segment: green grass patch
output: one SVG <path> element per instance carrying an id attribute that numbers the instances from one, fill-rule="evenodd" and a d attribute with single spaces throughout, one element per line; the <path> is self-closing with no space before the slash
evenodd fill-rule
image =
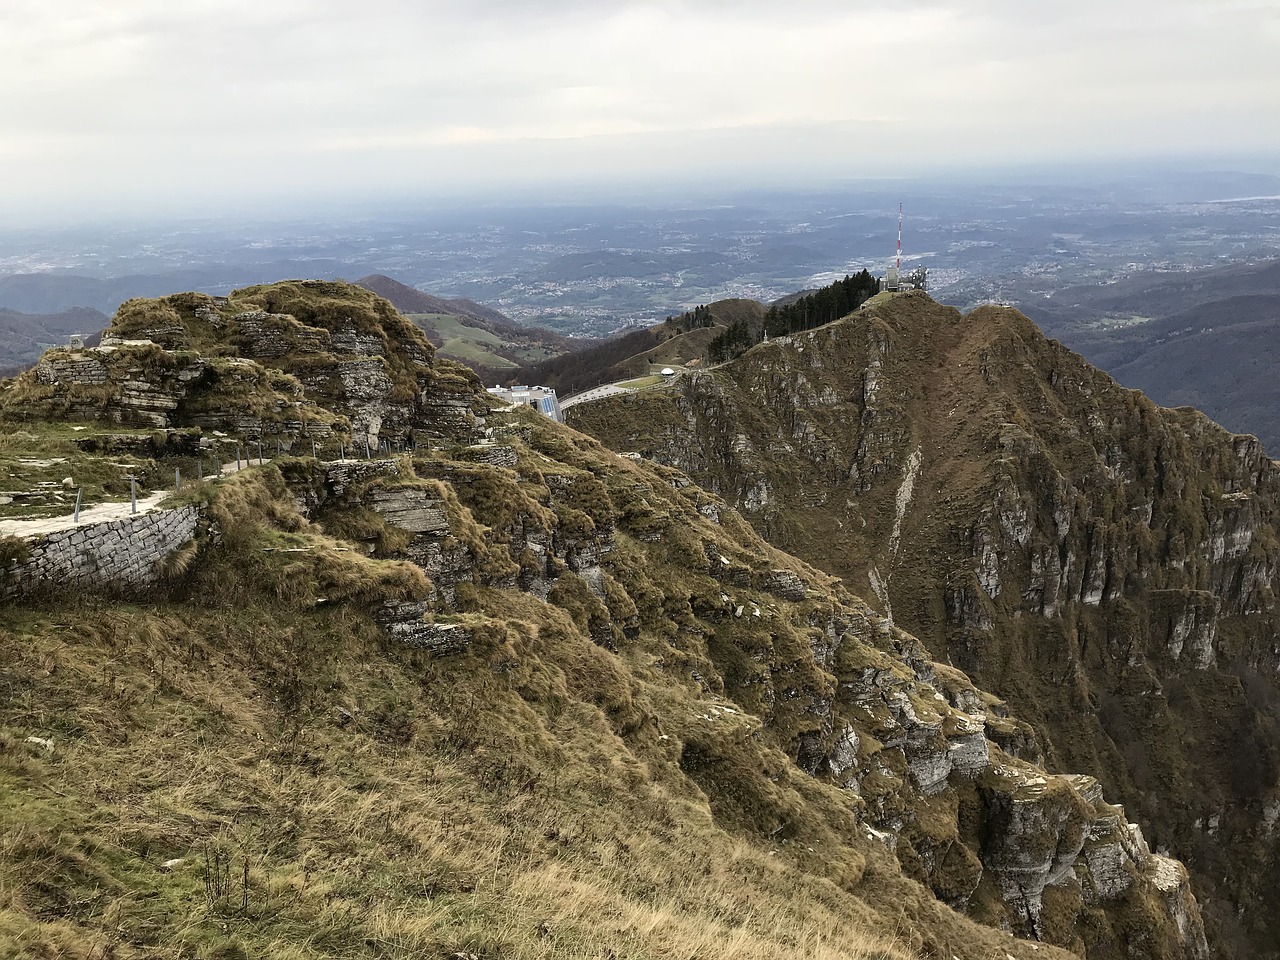
<path id="1" fill-rule="evenodd" d="M 490 331 L 468 325 L 459 316 L 437 313 L 407 314 L 409 319 L 431 336 L 441 341 L 440 354 L 467 362 L 493 368 L 514 369 L 519 365 L 510 359 L 495 352 L 495 348 L 510 348 L 507 343 Z"/>

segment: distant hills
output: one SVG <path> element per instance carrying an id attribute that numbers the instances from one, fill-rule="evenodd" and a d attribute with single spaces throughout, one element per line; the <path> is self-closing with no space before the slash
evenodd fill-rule
<path id="1" fill-rule="evenodd" d="M 158 296 L 180 286 L 218 295 L 245 284 L 277 279 L 299 271 L 297 263 L 283 263 L 248 270 L 241 268 L 201 268 L 184 272 L 104 278 L 55 273 L 20 274 L 0 277 L 0 371 L 14 371 L 32 364 L 47 347 L 64 342 L 69 334 L 79 332 L 91 337 L 109 324 L 109 314 L 129 298 Z M 378 273 L 359 280 L 357 284 L 384 297 L 421 327 L 444 356 L 466 363 L 488 382 L 506 381 L 521 367 L 557 356 L 582 343 L 543 329 L 523 327 L 496 310 L 469 299 L 436 297 Z M 342 266 L 336 263 L 307 263 L 314 276 L 332 277 Z"/>
<path id="2" fill-rule="evenodd" d="M 570 395 L 600 384 L 645 375 L 653 365 L 678 365 L 703 360 L 713 340 L 736 323 L 748 325 L 757 330 L 762 328 L 766 311 L 763 305 L 751 299 L 727 299 L 712 303 L 650 327 L 627 332 L 603 341 L 598 341 L 574 352 L 525 367 L 521 371 L 521 379 L 553 387 L 562 395 Z"/>
<path id="3" fill-rule="evenodd" d="M 283 260 L 263 264 L 202 266 L 186 269 L 103 278 L 60 272 L 17 274 L 0 277 L 0 307 L 32 314 L 54 314 L 76 308 L 92 308 L 108 316 L 114 313 L 120 304 L 131 298 L 160 296 L 179 288 L 214 294 L 225 294 L 235 288 L 303 274 L 315 278 L 334 278 L 341 274 L 344 265 L 335 260 L 309 260 L 305 264 Z"/>
<path id="4" fill-rule="evenodd" d="M 82 333 L 92 340 L 110 323 L 105 314 L 91 308 L 77 308 L 51 314 L 30 314 L 0 307 L 0 372 L 14 372 L 31 364 L 49 346 L 65 342 L 70 334 Z"/>
<path id="5" fill-rule="evenodd" d="M 1230 429 L 1257 434 L 1273 457 L 1280 456 L 1280 301 L 1280 295 L 1249 294 L 1203 303 L 1134 329 L 1132 333 L 1081 348 L 1121 382 L 1151 395 L 1167 406 L 1193 405 Z"/>
<path id="6" fill-rule="evenodd" d="M 498 311 L 464 298 L 441 298 L 424 292 L 383 275 L 375 274 L 359 279 L 356 284 L 383 297 L 424 331 L 442 356 L 470 365 L 487 383 L 506 382 L 521 367 L 562 355 L 582 343 L 541 328 L 523 326 L 510 320 Z"/>
<path id="7" fill-rule="evenodd" d="M 1050 301 L 1024 303 L 1023 310 L 1047 331 L 1128 386 L 1139 389 L 1163 406 L 1193 405 L 1233 431 L 1256 434 L 1272 456 L 1280 456 L 1280 388 L 1275 371 L 1280 370 L 1280 260 L 1257 265 L 1227 267 L 1186 273 L 1141 274 L 1107 285 L 1069 288 Z"/>
<path id="8" fill-rule="evenodd" d="M 504 327 L 507 332 L 519 333 L 525 330 L 498 311 L 484 306 L 466 298 L 440 298 L 380 274 L 373 274 L 356 281 L 357 285 L 376 293 L 389 301 L 403 314 L 431 313 L 450 314 L 473 320 L 488 327 Z"/>
<path id="9" fill-rule="evenodd" d="M 1143 272 L 1112 283 L 1073 286 L 1017 305 L 1045 330 L 1127 385 L 1141 390 L 1165 406 L 1194 405 L 1231 430 L 1256 434 L 1273 456 L 1280 452 L 1280 391 L 1274 373 L 1280 360 L 1280 260 L 1259 264 L 1226 266 L 1188 272 Z M 603 341 L 570 339 L 548 330 L 526 327 L 475 300 L 434 296 L 378 273 L 357 282 L 389 300 L 427 333 L 443 355 L 468 364 L 487 382 L 543 382 L 567 394 L 605 382 L 648 373 L 651 364 L 683 363 L 706 356 L 712 340 L 739 322 L 754 330 L 762 323 L 766 307 L 749 299 L 729 299 L 710 304 L 710 326 L 692 326 L 687 314 Z M 300 272 L 298 261 L 281 261 L 250 266 L 200 266 L 182 271 L 103 278 L 57 273 L 23 274 L 0 277 L 0 371 L 30 364 L 47 345 L 63 342 L 71 332 L 93 333 L 106 325 L 107 316 L 125 299 L 187 288 L 220 295 L 239 285 L 269 281 Z M 304 265 L 311 277 L 334 277 L 344 269 L 337 260 L 312 260 Z M 557 261 L 566 273 L 609 267 L 584 255 Z M 773 302 L 779 307 L 818 292 L 806 289 Z"/>

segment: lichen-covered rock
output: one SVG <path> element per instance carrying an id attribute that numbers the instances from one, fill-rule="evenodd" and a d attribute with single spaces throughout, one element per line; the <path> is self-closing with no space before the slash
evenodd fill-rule
<path id="1" fill-rule="evenodd" d="M 395 642 L 408 646 L 424 649 L 436 656 L 463 653 L 472 641 L 471 631 L 461 624 L 436 622 L 429 614 L 429 604 L 418 602 L 390 601 L 385 603 L 374 617 Z"/>

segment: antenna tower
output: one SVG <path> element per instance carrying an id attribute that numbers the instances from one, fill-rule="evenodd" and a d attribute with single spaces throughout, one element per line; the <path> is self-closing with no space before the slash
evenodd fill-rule
<path id="1" fill-rule="evenodd" d="M 900 270 L 901 262 L 902 233 L 903 209 L 901 202 L 900 203 L 899 217 L 898 224 L 898 229 L 897 252 L 896 267 Z"/>

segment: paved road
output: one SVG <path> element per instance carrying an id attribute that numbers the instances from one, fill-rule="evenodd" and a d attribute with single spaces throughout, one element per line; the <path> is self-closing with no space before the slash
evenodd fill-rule
<path id="1" fill-rule="evenodd" d="M 105 503 L 80 510 L 79 524 L 75 521 L 73 513 L 58 517 L 25 519 L 0 519 L 0 535 L 27 538 L 44 535 L 80 526 L 127 518 L 132 513 L 130 501 Z M 137 499 L 137 514 L 153 511 L 173 491 L 161 490 Z M 242 460 L 239 467 L 235 461 L 222 465 L 222 475 L 234 474 L 238 470 L 271 460 L 255 461 Z"/>
<path id="2" fill-rule="evenodd" d="M 580 403 L 589 402 L 616 395 L 635 392 L 633 389 L 619 386 L 615 384 L 609 384 L 590 389 L 559 402 L 562 411 Z"/>

